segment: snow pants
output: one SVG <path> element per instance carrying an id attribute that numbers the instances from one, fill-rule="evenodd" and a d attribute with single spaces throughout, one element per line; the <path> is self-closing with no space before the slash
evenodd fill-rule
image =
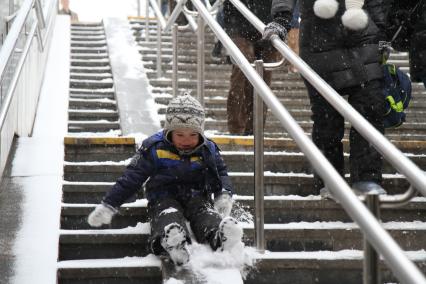
<path id="1" fill-rule="evenodd" d="M 188 243 L 191 242 L 186 224 L 187 220 L 188 221 L 197 242 L 202 243 L 209 243 L 215 251 L 216 247 L 214 241 L 215 236 L 222 218 L 213 208 L 213 205 L 211 201 L 202 196 L 195 196 L 184 202 L 182 202 L 172 198 L 167 198 L 154 202 L 150 202 L 148 205 L 148 215 L 150 219 L 151 227 L 151 236 L 149 241 L 151 252 L 157 255 L 162 254 L 164 250 L 161 245 L 161 239 L 164 234 L 164 227 L 172 223 L 177 223 L 185 229 Z"/>
<path id="2" fill-rule="evenodd" d="M 227 111 L 228 129 L 231 134 L 242 135 L 251 135 L 253 132 L 253 87 L 250 82 L 236 65 L 233 64 L 230 82 L 230 88 L 227 103 Z M 270 43 L 256 41 L 252 41 L 242 37 L 233 37 L 233 40 L 238 47 L 248 60 L 248 61 L 252 63 L 257 59 L 262 59 L 266 62 L 276 62 L 279 57 L 279 54 Z M 264 70 L 264 80 L 269 87 L 271 83 L 272 72 Z M 266 113 L 267 109 L 265 105 L 264 110 L 264 121 L 266 118 Z"/>
<path id="3" fill-rule="evenodd" d="M 312 140 L 340 174 L 344 176 L 345 171 L 344 166 L 343 146 L 342 139 L 344 135 L 344 118 L 305 80 L 311 103 L 313 125 L 312 134 Z M 382 157 L 367 140 L 366 140 L 351 126 L 349 138 L 350 150 L 349 166 L 350 168 L 350 179 L 351 183 L 362 181 L 371 181 L 381 184 L 382 180 Z M 383 80 L 372 80 L 361 86 L 347 88 L 337 91 L 342 95 L 348 95 L 348 102 L 376 128 L 379 132 L 384 133 L 383 118 L 385 102 L 383 95 Z M 319 176 L 314 173 L 314 188 L 320 189 L 325 186 Z"/>

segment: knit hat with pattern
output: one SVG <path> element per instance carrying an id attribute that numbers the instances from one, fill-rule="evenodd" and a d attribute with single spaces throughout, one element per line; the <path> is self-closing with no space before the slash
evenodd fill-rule
<path id="1" fill-rule="evenodd" d="M 164 128 L 167 132 L 180 128 L 188 128 L 194 130 L 202 135 L 204 131 L 205 112 L 203 108 L 199 102 L 194 98 L 188 94 L 183 94 L 185 95 L 178 96 L 170 101 L 167 108 Z"/>

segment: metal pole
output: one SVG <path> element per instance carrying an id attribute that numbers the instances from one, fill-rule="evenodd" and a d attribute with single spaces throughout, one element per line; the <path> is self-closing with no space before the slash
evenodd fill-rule
<path id="1" fill-rule="evenodd" d="M 146 4 L 145 8 L 146 6 L 145 12 L 146 10 L 145 21 L 145 41 L 149 42 L 150 41 L 149 28 L 149 5 L 150 5 L 148 0 L 146 0 Z"/>
<path id="2" fill-rule="evenodd" d="M 263 141 L 264 135 L 264 104 L 260 95 L 255 90 L 253 93 L 253 97 L 254 135 L 254 182 L 255 188 L 254 192 L 255 204 L 255 234 L 256 248 L 260 253 L 264 253 L 265 249 L 264 226 L 264 155 L 263 157 L 264 149 L 264 145 Z M 255 66 L 256 70 L 261 78 L 263 78 L 263 60 L 255 60 Z"/>
<path id="3" fill-rule="evenodd" d="M 363 240 L 364 246 L 364 250 L 363 273 L 363 284 L 381 284 L 380 278 L 379 261 L 380 259 L 378 254 L 375 250 L 373 246 L 369 243 L 365 236 Z M 380 218 L 380 211 L 379 196 L 376 194 L 367 194 L 365 198 L 367 207 L 372 213 L 375 217 Z"/>
<path id="4" fill-rule="evenodd" d="M 141 15 L 141 5 L 140 0 L 136 0 L 137 4 L 137 16 L 140 17 Z"/>
<path id="5" fill-rule="evenodd" d="M 197 25 L 198 23 L 197 38 L 197 93 L 198 99 L 201 105 L 204 106 L 204 86 L 205 88 L 204 82 L 205 60 L 205 56 L 204 52 L 205 48 L 205 30 L 204 19 L 200 16 L 198 16 Z"/>
<path id="6" fill-rule="evenodd" d="M 160 15 L 157 15 L 158 20 L 157 23 L 157 65 L 156 64 L 157 72 L 157 78 L 163 77 L 162 76 L 162 55 L 161 34 L 161 30 Z M 158 0 L 158 4 L 161 5 L 161 0 Z"/>
<path id="7" fill-rule="evenodd" d="M 177 24 L 173 24 L 172 29 L 172 45 L 173 50 L 172 69 L 172 91 L 173 97 L 177 97 L 178 83 L 178 73 L 177 75 L 178 69 L 178 26 Z"/>

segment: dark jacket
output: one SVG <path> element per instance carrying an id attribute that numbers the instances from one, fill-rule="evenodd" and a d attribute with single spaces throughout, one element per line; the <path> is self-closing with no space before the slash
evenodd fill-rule
<path id="1" fill-rule="evenodd" d="M 369 16 L 369 21 L 368 25 L 364 30 L 358 31 L 352 31 L 344 27 L 341 21 L 341 17 L 345 10 L 345 0 L 337 0 L 339 4 L 339 8 L 335 16 L 330 19 L 322 19 L 316 16 L 313 10 L 314 0 L 300 0 L 299 5 L 301 21 L 300 26 L 300 54 L 302 59 L 309 65 L 324 79 L 334 88 L 338 90 L 349 87 L 358 86 L 371 80 L 383 78 L 382 70 L 380 65 L 381 57 L 378 47 L 378 42 L 386 38 L 383 33 L 386 23 L 387 7 L 384 3 L 384 0 L 366 0 L 364 7 Z M 290 22 L 295 0 L 273 0 L 272 7 L 272 14 L 274 18 L 279 17 L 285 17 Z"/>
<path id="2" fill-rule="evenodd" d="M 209 199 L 211 194 L 219 195 L 223 189 L 232 194 L 232 186 L 223 160 L 215 143 L 207 139 L 199 146 L 195 152 L 189 155 L 182 155 L 164 136 L 164 132 L 161 131 L 143 141 L 142 145 L 131 161 L 123 175 L 119 178 L 113 187 L 107 194 L 103 201 L 113 207 L 117 208 L 138 191 L 146 181 L 145 188 L 147 200 L 152 201 L 167 197 L 175 198 L 184 201 L 194 196 L 202 195 Z"/>
<path id="3" fill-rule="evenodd" d="M 226 31 L 231 37 L 235 37 L 239 36 L 247 39 L 252 41 L 256 41 L 261 39 L 261 35 L 244 17 L 235 7 L 229 0 L 225 0 L 223 8 L 224 16 L 224 27 Z M 257 16 L 262 22 L 266 24 L 272 21 L 271 10 L 271 6 L 272 0 L 241 0 L 242 3 L 247 6 L 247 8 Z"/>
<path id="4" fill-rule="evenodd" d="M 392 43 L 392 46 L 399 51 L 408 51 L 410 58 L 410 73 L 412 81 L 421 81 L 421 79 L 426 77 L 426 0 L 390 0 L 392 3 L 391 12 L 389 13 L 387 34 L 389 42 L 396 35 L 395 39 Z M 397 35 L 397 30 L 401 27 L 401 28 Z"/>

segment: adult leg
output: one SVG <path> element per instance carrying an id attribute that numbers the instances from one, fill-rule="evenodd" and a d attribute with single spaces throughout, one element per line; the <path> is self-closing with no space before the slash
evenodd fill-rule
<path id="1" fill-rule="evenodd" d="M 313 125 L 312 134 L 312 140 L 324 155 L 341 175 L 344 176 L 344 165 L 343 146 L 342 139 L 344 135 L 344 119 L 307 81 L 305 81 L 310 99 L 311 105 Z M 319 191 L 324 185 L 324 184 L 320 177 L 314 172 L 314 188 Z"/>
<path id="2" fill-rule="evenodd" d="M 382 178 L 382 157 L 369 142 L 362 137 L 354 128 L 351 128 L 350 133 L 350 165 L 351 181 L 352 183 L 360 181 L 372 181 L 381 184 Z M 383 98 L 383 84 L 382 80 L 374 80 L 367 83 L 361 89 L 360 87 L 353 90 L 348 99 L 349 103 L 375 127 L 379 132 L 384 133 L 383 118 L 384 108 L 385 102 Z"/>
<path id="3" fill-rule="evenodd" d="M 169 225 L 175 223 L 181 226 L 185 230 L 188 242 L 190 242 L 189 234 L 186 227 L 186 221 L 183 214 L 183 209 L 179 202 L 174 199 L 168 198 L 152 203 L 150 202 L 148 206 L 148 215 L 150 220 L 151 228 L 151 234 L 149 242 L 151 251 L 152 253 L 157 255 L 161 254 L 165 252 L 164 248 L 161 245 L 161 240 L 165 233 L 164 228 Z"/>
<path id="4" fill-rule="evenodd" d="M 211 201 L 207 200 L 207 198 L 201 196 L 197 196 L 190 199 L 186 205 L 184 213 L 186 218 L 190 221 L 191 228 L 198 243 L 208 243 L 215 249 L 213 242 L 220 223 L 222 219 L 219 213 L 214 210 Z"/>
<path id="5" fill-rule="evenodd" d="M 254 45 L 254 50 L 256 58 L 260 58 L 266 63 L 273 62 L 277 62 L 281 57 L 280 53 L 268 42 L 262 42 Z M 245 101 L 245 106 L 246 106 L 245 110 L 247 121 L 245 127 L 245 134 L 253 134 L 253 119 L 254 121 L 253 112 L 253 104 L 254 106 L 253 98 L 254 100 L 253 94 L 253 90 L 252 86 L 250 82 L 248 83 L 252 89 L 251 93 L 246 92 Z M 272 76 L 272 71 L 263 70 L 263 78 L 265 82 L 268 86 L 271 86 Z M 264 104 L 264 110 L 263 115 L 264 123 L 266 122 L 267 110 L 268 110 L 266 104 Z"/>
<path id="6" fill-rule="evenodd" d="M 232 65 L 232 72 L 230 81 L 230 88 L 227 103 L 227 107 L 228 129 L 231 134 L 243 134 L 247 120 L 246 111 L 245 112 L 246 106 L 245 97 L 250 94 L 252 97 L 253 90 L 250 84 L 241 70 L 236 65 Z M 251 63 L 254 59 L 254 48 L 252 42 L 242 37 L 236 37 L 232 39 L 241 51 Z"/>

